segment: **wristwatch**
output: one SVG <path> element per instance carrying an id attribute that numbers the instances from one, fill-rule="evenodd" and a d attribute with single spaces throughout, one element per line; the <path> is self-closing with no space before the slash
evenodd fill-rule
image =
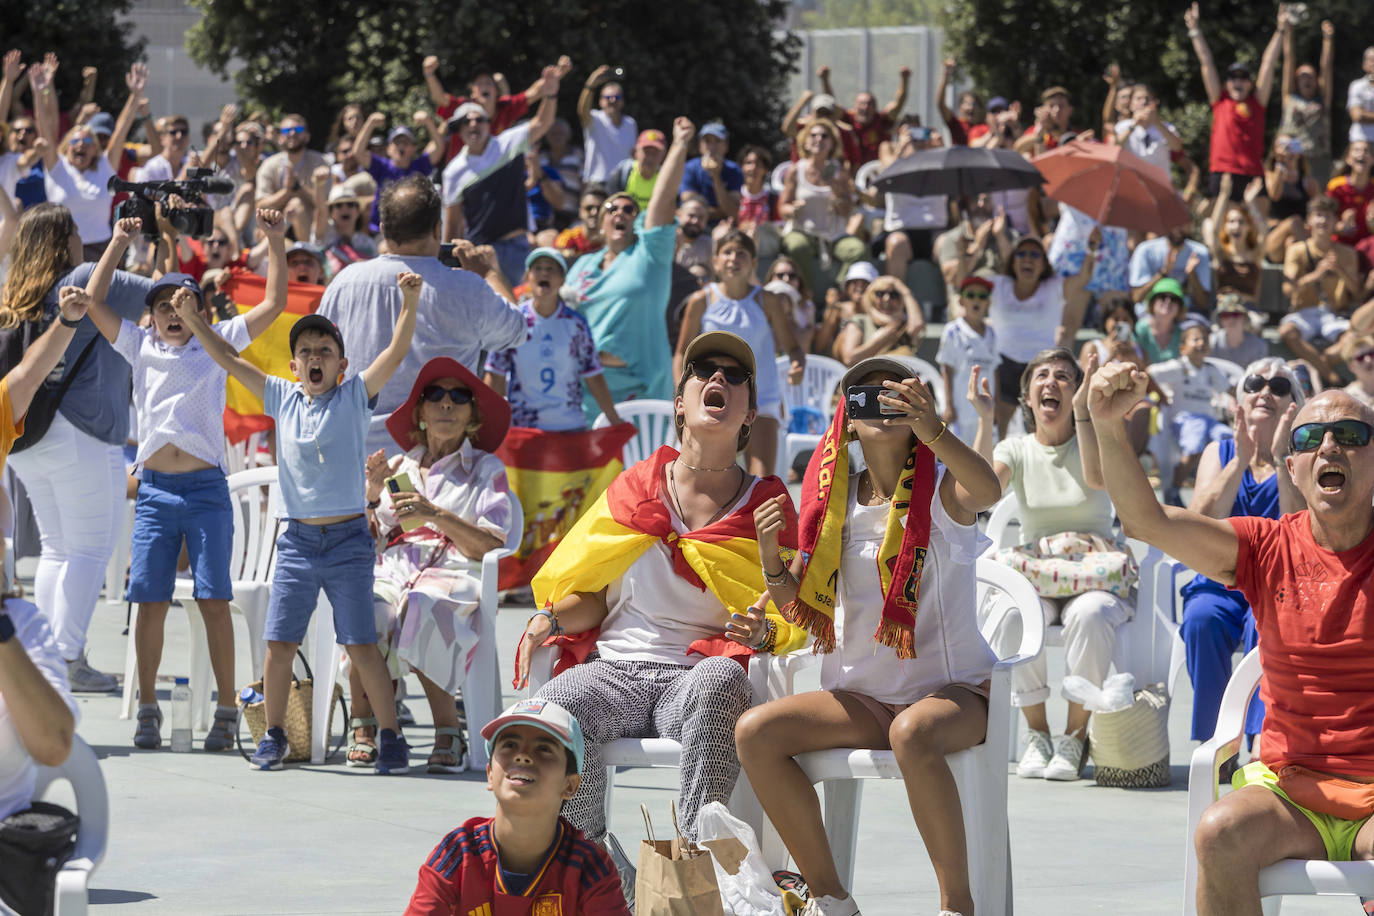
<path id="1" fill-rule="evenodd" d="M 7 613 L 0 609 L 0 644 L 7 642 L 15 635 L 16 631 L 15 625 Z"/>
<path id="2" fill-rule="evenodd" d="M 67 319 L 66 317 L 59 312 L 59 320 L 62 326 L 69 328 L 76 328 L 80 326 L 83 319 L 79 318 L 72 320 Z"/>

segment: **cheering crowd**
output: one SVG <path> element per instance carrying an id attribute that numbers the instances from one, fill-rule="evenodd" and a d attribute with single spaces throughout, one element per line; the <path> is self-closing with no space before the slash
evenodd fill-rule
<path id="1" fill-rule="evenodd" d="M 8 580 L 0 627 L 0 819 L 29 806 L 35 763 L 61 762 L 74 732 L 72 692 L 110 692 L 118 682 L 86 660 L 86 635 L 131 496 L 136 499 L 126 599 L 138 605 L 136 748 L 164 745 L 156 683 L 176 577 L 192 579 L 219 696 L 204 750 L 228 750 L 239 727 L 229 561 L 235 517 L 226 479 L 226 382 L 238 383 L 272 422 L 262 459 L 276 465 L 281 516 L 265 631 L 264 731 L 250 762 L 257 771 L 283 768 L 292 663 L 323 590 L 349 664 L 349 765 L 399 775 L 412 767 L 396 683 L 416 674 L 435 723 L 429 773 L 461 773 L 471 760 L 460 705 L 484 554 L 507 543 L 520 507 L 498 452 L 512 427 L 562 437 L 622 426 L 619 412 L 638 399 L 670 400 L 677 440 L 620 473 L 565 534 L 530 582 L 537 610 L 502 659 L 534 696 L 474 728 L 485 741 L 497 813 L 455 829 L 423 865 L 410 913 L 465 912 L 510 897 L 560 896 L 573 912 L 623 913 L 623 863 L 606 835 L 604 743 L 623 737 L 671 737 L 682 744 L 680 809 L 687 838 L 703 805 L 729 802 L 742 770 L 810 888 L 804 914 L 858 914 L 832 858 L 815 793 L 795 755 L 836 746 L 893 750 L 939 883 L 941 916 L 973 913 L 962 808 L 945 755 L 984 742 L 992 665 L 1021 641 L 1017 618 L 984 641 L 976 614 L 974 561 L 988 549 L 978 518 L 1007 495 L 1018 502 L 1022 544 L 989 554 L 1030 580 L 1046 622 L 1063 624 L 1066 673 L 1101 686 L 1136 598 L 1131 535 L 1190 566 L 1180 630 L 1195 691 L 1192 738 L 1210 739 L 1236 647 L 1259 647 L 1266 677 L 1246 727 L 1260 748 L 1196 833 L 1201 913 L 1258 913 L 1258 869 L 1280 858 L 1373 858 L 1367 793 L 1331 789 L 1374 780 L 1374 685 L 1366 675 L 1374 581 L 1374 186 L 1374 47 L 1345 94 L 1350 136 L 1334 148 L 1334 26 L 1323 23 L 1318 67 L 1302 61 L 1286 7 L 1257 61 L 1215 62 L 1197 3 L 1183 17 L 1212 111 L 1208 163 L 1192 162 L 1152 88 L 1110 67 L 1100 125 L 1076 116 L 1066 87 L 1040 87 L 1034 111 L 978 88 L 952 93 L 958 62 L 947 60 L 935 96 L 942 124 L 904 114 L 911 72 L 886 106 L 865 90 L 845 109 L 820 67 L 821 91 L 795 99 L 772 146 L 734 143 L 727 123 L 638 124 L 634 84 L 605 65 L 585 75 L 573 124 L 558 111 L 559 89 L 579 68 L 563 55 L 518 93 L 488 69 L 453 75 L 436 56 L 421 63 L 433 107 L 400 124 L 351 104 L 319 135 L 303 117 L 224 110 L 198 133 L 184 115 L 151 113 L 144 64 L 124 75 L 128 98 L 116 115 L 89 101 L 99 74 L 87 67 L 82 98 L 57 99 L 58 57 L 3 56 L 0 109 L 7 117 L 0 167 L 0 447 L 36 516 L 42 546 L 29 603 Z M 962 198 L 879 189 L 875 176 L 950 145 L 1025 157 L 1118 145 L 1130 171 L 1181 200 L 1187 219 L 1171 226 L 1115 225 L 1032 186 Z M 1062 728 L 1050 724 L 1044 655 L 1013 672 L 1011 702 L 1026 720 L 1017 776 L 1075 781 L 1087 763 L 1089 710 L 1073 700 Z M 752 706 L 747 657 L 810 648 L 822 656 L 821 689 Z M 783 391 L 835 360 L 838 390 L 815 416 L 785 409 Z M 791 467 L 777 456 L 782 432 L 818 433 L 822 444 Z M 1280 128 L 1267 138 L 1264 119 L 1279 81 Z M 287 372 L 244 351 L 258 338 Z M 551 679 L 538 673 L 547 648 L 559 657 Z"/>

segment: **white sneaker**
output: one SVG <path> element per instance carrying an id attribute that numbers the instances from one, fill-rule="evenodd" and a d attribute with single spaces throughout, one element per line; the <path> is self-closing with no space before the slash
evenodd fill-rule
<path id="1" fill-rule="evenodd" d="M 1054 754 L 1044 769 L 1044 778 L 1049 780 L 1070 781 L 1079 779 L 1085 757 L 1085 742 L 1072 734 L 1062 734 L 1054 738 Z"/>
<path id="2" fill-rule="evenodd" d="M 818 898 L 814 897 L 810 898 L 801 912 L 799 916 L 862 916 L 852 895 L 839 899 L 827 895 Z"/>
<path id="3" fill-rule="evenodd" d="M 1049 733 L 1031 729 L 1029 729 L 1023 741 L 1023 752 L 1016 771 L 1019 778 L 1043 778 L 1053 752 Z"/>

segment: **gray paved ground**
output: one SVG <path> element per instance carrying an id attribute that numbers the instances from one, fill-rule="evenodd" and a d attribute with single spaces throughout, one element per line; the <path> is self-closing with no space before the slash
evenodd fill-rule
<path id="1" fill-rule="evenodd" d="M 396 913 L 405 907 L 419 865 L 438 840 L 461 820 L 492 811 L 481 774 L 379 778 L 336 762 L 322 767 L 293 767 L 281 773 L 253 773 L 236 754 L 140 752 L 131 747 L 132 723 L 118 719 L 117 697 L 81 697 L 81 734 L 100 755 L 111 797 L 112 834 L 108 856 L 92 881 L 95 912 L 115 916 L 163 913 Z M 1186 803 L 1187 719 L 1192 699 L 1185 682 L 1170 714 L 1175 783 L 1167 790 L 1130 792 L 1096 787 L 1091 781 L 1059 784 L 1010 778 L 1010 817 L 1017 913 L 1026 916 L 1098 913 L 1159 914 L 1180 912 Z M 870 782 L 864 793 L 855 894 L 867 916 L 937 913 L 934 877 L 897 782 Z M 612 829 L 632 850 L 640 837 L 639 802 L 664 812 L 675 793 L 675 770 L 622 771 Z M 120 671 L 124 659 L 123 604 L 101 606 L 91 629 L 91 661 L 101 670 Z M 186 673 L 186 621 L 175 609 L 169 618 L 164 676 Z M 1284 913 L 1357 913 L 1354 901 L 1308 901 L 1286 904 Z M 431 740 L 423 700 L 411 703 L 422 725 L 410 730 L 417 764 L 422 764 Z M 508 607 L 499 618 L 501 646 L 512 646 L 527 613 Z M 1056 683 L 1062 669 L 1062 650 L 1050 649 L 1050 673 Z M 247 663 L 241 663 L 239 683 L 248 682 Z M 1062 723 L 1062 700 L 1050 709 Z M 239 620 L 238 639 L 247 638 Z"/>

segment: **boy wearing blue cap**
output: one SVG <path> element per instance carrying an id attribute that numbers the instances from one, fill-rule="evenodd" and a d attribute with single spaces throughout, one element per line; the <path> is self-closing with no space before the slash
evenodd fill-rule
<path id="1" fill-rule="evenodd" d="M 568 268 L 561 252 L 547 246 L 532 250 L 525 260 L 525 278 L 530 292 L 519 301 L 529 332 L 524 343 L 514 348 L 489 353 L 485 366 L 484 383 L 509 399 L 512 414 L 511 425 L 548 431 L 577 431 L 587 427 L 582 405 L 582 383 L 612 424 L 621 423 L 605 378 L 593 336 L 585 317 L 565 304 L 559 295 Z"/>
<path id="2" fill-rule="evenodd" d="M 495 817 L 471 819 L 449 834 L 434 850 L 420 870 L 417 885 L 406 912 L 407 916 L 454 913 L 509 916 L 629 916 L 619 875 L 608 854 L 559 815 L 563 803 L 578 790 L 585 746 L 578 721 L 561 705 L 541 699 L 525 699 L 513 705 L 481 730 L 488 751 L 487 785 L 497 801 Z"/>
<path id="3" fill-rule="evenodd" d="M 254 770 L 281 770 L 288 747 L 283 725 L 294 659 L 323 589 L 332 607 L 337 642 L 344 646 L 374 706 L 379 726 L 376 772 L 381 775 L 408 773 L 409 750 L 397 723 L 392 680 L 378 647 L 372 600 L 375 547 L 365 514 L 365 442 L 378 394 L 401 364 L 411 345 L 423 279 L 410 271 L 396 275 L 402 304 L 390 342 L 362 372 L 343 380 L 348 365 L 340 332 L 333 322 L 317 313 L 303 316 L 292 326 L 289 337 L 295 383 L 267 374 L 243 358 L 190 308 L 177 311 L 220 366 L 264 402 L 264 412 L 276 422 L 279 491 L 286 525 L 278 538 L 265 632 L 268 643 L 263 682 L 267 729 L 250 762 Z"/>
<path id="4" fill-rule="evenodd" d="M 158 749 L 163 717 L 156 700 L 156 677 L 162 653 L 165 619 L 173 594 L 178 559 L 184 539 L 194 578 L 194 596 L 204 620 L 219 701 L 204 750 L 217 751 L 232 748 L 236 726 L 233 630 L 230 616 L 233 513 L 223 466 L 226 375 L 178 315 L 177 299 L 209 320 L 205 297 L 195 279 L 183 273 L 167 273 L 146 293 L 152 321 L 147 329 L 122 319 L 103 302 L 115 270 L 142 223 L 139 219 L 118 220 L 109 244 L 87 285 L 92 299 L 89 315 L 103 336 L 132 367 L 133 398 L 140 432 L 134 472 L 140 479 L 133 528 L 128 600 L 140 604 L 133 638 L 137 655 L 139 699 L 134 746 L 145 749 Z M 277 318 L 287 302 L 284 221 L 279 210 L 258 210 L 258 221 L 269 239 L 268 285 L 263 301 L 247 313 L 214 326 L 212 334 L 237 350 L 245 347 Z"/>

